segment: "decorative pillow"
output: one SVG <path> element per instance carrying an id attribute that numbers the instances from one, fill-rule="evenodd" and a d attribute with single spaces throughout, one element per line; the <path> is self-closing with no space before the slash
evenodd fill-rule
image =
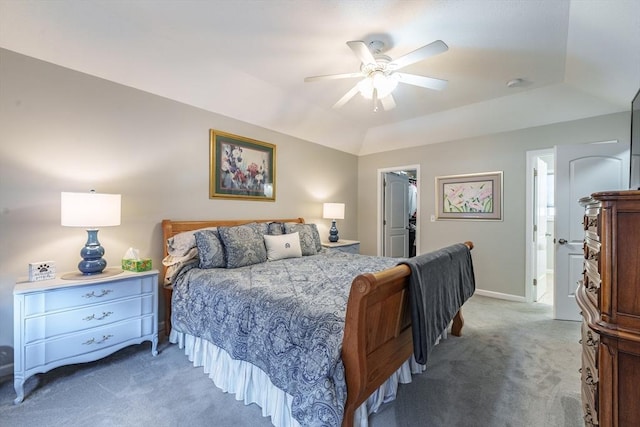
<path id="1" fill-rule="evenodd" d="M 198 251 L 199 263 L 199 268 L 203 269 L 216 268 L 222 268 L 226 267 L 224 248 L 220 239 L 218 230 L 200 230 L 195 233 L 195 240 Z"/>
<path id="2" fill-rule="evenodd" d="M 284 225 L 283 223 L 279 222 L 270 222 L 272 223 L 268 223 L 268 234 L 271 235 L 280 235 L 285 234 Z"/>
<path id="3" fill-rule="evenodd" d="M 307 224 L 311 229 L 315 243 L 316 247 L 316 250 L 318 253 L 322 251 L 322 244 L 319 232 L 317 226 L 318 225 L 311 223 L 313 224 Z"/>
<path id="4" fill-rule="evenodd" d="M 264 235 L 264 239 L 267 251 L 267 259 L 271 261 L 288 258 L 297 258 L 302 257 L 302 252 L 300 243 L 299 232 L 289 234 L 273 235 Z"/>
<path id="5" fill-rule="evenodd" d="M 256 230 L 261 229 L 253 224 L 243 225 L 230 227 L 219 227 L 218 230 L 226 255 L 226 268 L 235 268 L 264 262 L 268 259 L 263 236 Z"/>
<path id="6" fill-rule="evenodd" d="M 196 247 L 195 234 L 197 231 L 206 230 L 216 230 L 218 227 L 207 227 L 202 229 L 183 232 L 175 235 L 167 239 L 168 254 L 174 256 L 184 256 L 188 253 L 190 249 Z"/>
<path id="7" fill-rule="evenodd" d="M 265 222 L 252 222 L 254 223 L 246 224 L 254 228 L 260 235 L 261 236 L 268 234 L 268 230 L 269 224 Z"/>
<path id="8" fill-rule="evenodd" d="M 316 239 L 314 235 L 314 228 L 315 230 L 315 234 L 318 234 L 318 243 L 319 241 L 319 235 L 316 228 L 311 226 L 313 224 L 285 223 L 285 230 L 287 234 L 298 232 L 299 234 L 302 253 L 303 256 L 314 255 L 318 253 L 318 251 L 316 243 Z"/>

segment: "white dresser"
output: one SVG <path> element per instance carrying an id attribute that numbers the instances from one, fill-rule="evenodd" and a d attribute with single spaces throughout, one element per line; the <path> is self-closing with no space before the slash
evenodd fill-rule
<path id="1" fill-rule="evenodd" d="M 49 280 L 37 282 L 18 282 L 14 289 L 14 386 L 17 396 L 14 403 L 20 403 L 24 398 L 24 382 L 34 374 L 43 373 L 63 365 L 95 361 L 129 345 L 152 341 L 152 355 L 157 356 L 158 328 L 158 271 L 154 270 L 140 273 L 124 272 L 105 277 L 66 280 L 59 277 Z"/>

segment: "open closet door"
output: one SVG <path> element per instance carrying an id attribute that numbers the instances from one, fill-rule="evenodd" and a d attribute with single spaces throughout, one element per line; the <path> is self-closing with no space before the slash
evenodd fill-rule
<path id="1" fill-rule="evenodd" d="M 383 256 L 394 257 L 409 257 L 409 213 L 408 192 L 409 181 L 407 176 L 393 173 L 385 173 L 384 178 L 384 216 L 383 223 L 384 227 L 383 240 Z"/>

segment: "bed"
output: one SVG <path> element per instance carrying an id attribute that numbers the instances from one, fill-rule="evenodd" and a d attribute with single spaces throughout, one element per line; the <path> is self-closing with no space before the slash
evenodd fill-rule
<path id="1" fill-rule="evenodd" d="M 171 341 L 185 347 L 185 351 L 194 364 L 204 366 L 218 387 L 236 394 L 236 398 L 257 403 L 274 424 L 283 426 L 318 425 L 366 426 L 368 414 L 384 401 L 394 398 L 398 382 L 408 382 L 412 373 L 421 372 L 426 366 L 415 362 L 409 290 L 412 268 L 395 260 L 349 254 L 317 248 L 317 256 L 305 256 L 240 266 L 236 269 L 223 268 L 211 270 L 221 284 L 214 287 L 215 291 L 194 291 L 213 278 L 212 273 L 199 268 L 197 260 L 188 262 L 171 272 L 164 266 L 163 276 L 174 280 L 170 285 L 165 281 L 165 329 Z M 258 330 L 259 325 L 273 329 L 262 331 L 266 338 L 248 333 L 240 344 L 227 344 L 227 338 L 235 333 L 224 330 L 225 324 L 219 323 L 221 330 L 212 332 L 210 326 L 201 326 L 202 320 L 194 316 L 201 306 L 212 312 L 222 292 L 231 294 L 233 302 L 224 303 L 240 305 L 238 313 L 246 313 L 260 306 L 284 305 L 296 313 L 290 317 L 308 320 L 297 338 L 301 348 L 311 343 L 303 356 L 296 353 L 288 355 L 273 318 L 258 320 L 265 315 L 250 314 L 248 320 L 238 323 Z M 163 242 L 199 230 L 213 229 L 220 233 L 252 226 L 269 235 L 271 224 L 306 232 L 312 227 L 301 218 L 211 221 L 162 221 Z M 276 348 L 272 352 L 281 351 L 281 367 L 273 367 L 273 361 L 253 361 L 249 355 L 258 341 L 267 341 Z M 234 284 L 228 291 L 224 286 L 242 275 L 256 281 L 249 292 L 258 296 L 256 300 L 248 303 L 240 302 L 244 291 Z M 302 293 L 298 282 L 312 277 L 328 277 L 311 288 L 321 301 L 309 304 L 309 287 Z M 262 276 L 275 274 L 282 291 L 272 294 L 262 294 Z M 451 323 L 451 335 L 460 336 L 464 322 L 459 308 L 464 301 L 460 300 L 454 315 L 446 321 Z M 332 275 L 347 275 L 348 271 L 359 271 L 343 290 L 330 288 L 335 280 Z M 337 348 L 338 362 L 322 373 L 309 358 L 331 359 Z M 303 306 L 314 307 L 312 315 L 290 305 L 292 300 L 304 301 Z M 343 308 L 319 310 L 330 299 Z M 305 357 L 304 367 L 293 366 L 292 357 Z M 207 298 L 215 292 L 217 300 L 200 302 L 197 298 Z M 170 254 L 169 245 L 165 243 L 163 249 L 166 261 Z M 237 377 L 252 378 L 236 387 Z M 281 333 L 288 338 L 297 334 L 287 330 Z M 321 319 L 322 328 L 314 329 L 317 319 Z M 474 246 L 471 242 L 464 242 L 468 250 Z M 331 294 L 322 294 L 325 285 Z M 276 273 L 265 268 L 277 267 Z M 229 308 L 225 305 L 223 310 L 226 316 Z M 292 380 L 281 375 L 294 375 Z M 199 232 L 199 239 L 208 232 Z M 237 362 L 246 358 L 252 362 Z M 290 234 L 283 228 L 281 234 Z M 188 296 L 187 291 L 199 297 Z"/>

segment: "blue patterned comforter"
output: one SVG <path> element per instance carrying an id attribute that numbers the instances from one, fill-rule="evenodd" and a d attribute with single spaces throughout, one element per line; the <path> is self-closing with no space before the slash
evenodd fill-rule
<path id="1" fill-rule="evenodd" d="M 317 255 L 274 261 L 233 269 L 199 269 L 193 265 L 184 267 L 173 280 L 172 327 L 181 332 L 205 339 L 227 351 L 233 358 L 249 362 L 263 370 L 277 387 L 293 396 L 292 415 L 303 426 L 341 426 L 346 398 L 346 386 L 341 353 L 346 307 L 352 279 L 360 273 L 379 271 L 397 265 L 398 259 L 348 254 L 337 251 L 327 251 Z"/>

